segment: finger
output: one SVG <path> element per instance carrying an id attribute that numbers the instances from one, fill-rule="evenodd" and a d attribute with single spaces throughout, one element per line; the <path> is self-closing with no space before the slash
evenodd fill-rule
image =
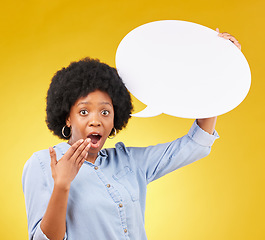
<path id="1" fill-rule="evenodd" d="M 68 159 L 70 159 L 74 154 L 78 148 L 84 141 L 85 140 L 81 139 L 77 141 L 68 149 L 69 150 L 65 153 L 65 157 Z"/>
<path id="2" fill-rule="evenodd" d="M 80 169 L 83 164 L 84 163 L 86 159 L 84 157 L 79 163 L 78 165 L 79 169 Z"/>
<path id="3" fill-rule="evenodd" d="M 51 160 L 51 167 L 54 167 L 57 163 L 56 154 L 55 150 L 51 147 L 49 147 L 49 151 Z"/>
<path id="4" fill-rule="evenodd" d="M 228 36 L 229 37 L 224 37 L 224 38 L 229 40 L 233 43 L 240 49 L 241 49 L 241 45 L 235 37 L 231 36 L 230 37 Z"/>
<path id="5" fill-rule="evenodd" d="M 237 41 L 237 39 L 233 36 L 230 34 L 226 33 L 222 33 L 218 35 L 222 37 L 223 37 L 223 38 L 235 41 Z"/>
<path id="6" fill-rule="evenodd" d="M 237 39 L 235 37 L 229 34 L 223 34 L 220 36 L 226 39 Z"/>
<path id="7" fill-rule="evenodd" d="M 241 44 L 239 42 L 235 42 L 237 43 L 233 43 L 241 50 Z"/>
<path id="8" fill-rule="evenodd" d="M 87 138 L 76 150 L 74 154 L 72 155 L 71 160 L 77 163 L 84 158 L 87 152 L 86 150 L 85 150 L 88 144 L 90 143 L 91 139 L 89 138 Z"/>
<path id="9" fill-rule="evenodd" d="M 236 45 L 236 47 L 240 48 L 238 49 L 241 50 L 241 45 L 235 37 L 226 32 L 222 32 L 224 33 L 220 33 L 217 35 L 225 39 L 229 40 Z"/>
<path id="10" fill-rule="evenodd" d="M 87 139 L 86 142 L 87 140 L 87 144 L 86 146 L 82 152 L 79 156 L 77 160 L 76 161 L 78 165 L 83 159 L 86 160 L 87 160 L 88 154 L 88 152 L 91 146 L 91 139 Z"/>
<path id="11" fill-rule="evenodd" d="M 233 42 L 238 42 L 237 39 L 230 35 L 221 36 L 225 39 L 227 39 Z"/>
<path id="12" fill-rule="evenodd" d="M 88 152 L 91 147 L 91 140 L 88 145 L 86 147 L 83 152 L 80 156 L 81 157 L 77 160 L 78 162 L 78 164 L 84 160 L 84 161 L 88 159 Z"/>
<path id="13" fill-rule="evenodd" d="M 217 35 L 225 39 L 229 40 L 233 43 L 241 50 L 241 45 L 235 37 L 227 33 L 221 33 Z"/>
<path id="14" fill-rule="evenodd" d="M 231 42 L 236 43 L 238 43 L 238 40 L 233 37 L 229 37 L 231 38 L 228 38 Z"/>
<path id="15" fill-rule="evenodd" d="M 216 28 L 216 30 L 219 34 L 220 33 L 219 28 Z"/>
<path id="16" fill-rule="evenodd" d="M 229 36 L 227 35 L 232 36 L 228 33 L 226 32 L 222 32 L 217 35 L 222 37 L 225 36 Z"/>

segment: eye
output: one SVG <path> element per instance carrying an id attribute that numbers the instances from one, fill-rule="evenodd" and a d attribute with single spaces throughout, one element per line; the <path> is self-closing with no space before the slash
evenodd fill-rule
<path id="1" fill-rule="evenodd" d="M 101 113 L 102 115 L 107 116 L 111 113 L 107 110 L 102 110 Z"/>
<path id="2" fill-rule="evenodd" d="M 86 110 L 81 110 L 80 112 L 81 116 L 82 114 L 83 116 L 88 114 L 88 111 Z"/>

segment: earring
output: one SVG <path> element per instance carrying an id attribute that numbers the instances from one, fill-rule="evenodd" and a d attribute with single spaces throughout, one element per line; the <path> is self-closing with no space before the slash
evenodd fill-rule
<path id="1" fill-rule="evenodd" d="M 111 139 L 115 138 L 115 137 L 117 133 L 116 129 L 114 128 L 113 127 L 114 131 L 114 136 L 110 137 L 110 136 L 107 138 Z"/>
<path id="2" fill-rule="evenodd" d="M 71 127 L 69 127 L 66 125 L 62 128 L 62 133 L 63 137 L 68 138 L 71 136 Z M 65 131 L 65 127 L 67 127 L 70 129 L 70 133 L 66 136 L 64 132 Z"/>

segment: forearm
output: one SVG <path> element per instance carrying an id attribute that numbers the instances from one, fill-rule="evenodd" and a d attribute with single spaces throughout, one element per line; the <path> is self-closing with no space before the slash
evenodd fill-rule
<path id="1" fill-rule="evenodd" d="M 205 131 L 209 133 L 209 134 L 213 134 L 214 130 L 216 125 L 217 117 L 210 117 L 212 118 L 197 119 L 197 123 L 201 129 L 202 128 Z"/>
<path id="2" fill-rule="evenodd" d="M 67 205 L 69 193 L 69 188 L 65 188 L 57 185 L 55 185 L 48 205 L 47 208 L 40 225 L 42 232 L 51 240 L 62 240 L 64 237 L 66 230 L 66 217 Z"/>

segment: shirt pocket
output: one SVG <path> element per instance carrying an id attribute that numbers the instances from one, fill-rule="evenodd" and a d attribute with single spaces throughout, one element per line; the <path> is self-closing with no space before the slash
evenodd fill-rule
<path id="1" fill-rule="evenodd" d="M 139 199 L 139 189 L 137 179 L 135 173 L 127 166 L 122 169 L 123 170 L 118 171 L 115 175 L 112 176 L 115 181 L 124 186 L 124 187 L 130 195 L 132 201 L 138 201 Z"/>

